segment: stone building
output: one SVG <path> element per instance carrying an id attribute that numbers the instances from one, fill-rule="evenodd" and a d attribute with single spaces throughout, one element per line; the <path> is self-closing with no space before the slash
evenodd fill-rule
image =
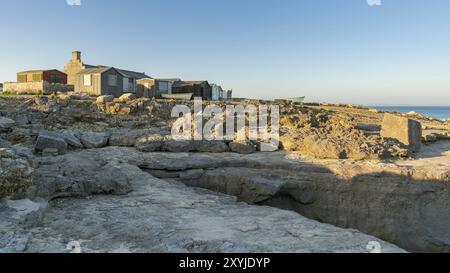
<path id="1" fill-rule="evenodd" d="M 67 75 L 67 80 L 68 84 L 75 85 L 76 79 L 76 74 L 85 69 L 89 68 L 93 68 L 95 66 L 84 64 L 81 60 L 81 52 L 77 51 L 73 51 L 75 52 L 72 52 L 72 57 L 70 61 L 68 62 L 64 68 L 64 71 Z"/>
<path id="2" fill-rule="evenodd" d="M 144 73 L 120 69 L 110 66 L 106 66 L 100 65 L 96 66 L 83 63 L 81 59 L 81 52 L 77 51 L 73 51 L 71 60 L 66 65 L 64 69 L 68 76 L 68 82 L 73 84 L 75 87 L 75 92 L 80 92 L 92 95 L 109 95 L 120 96 L 125 93 L 132 93 L 136 94 L 138 91 L 138 80 L 147 79 L 151 80 L 153 79 Z"/>
<path id="3" fill-rule="evenodd" d="M 233 90 L 228 90 L 226 93 L 226 98 L 224 99 L 228 100 L 232 100 L 233 98 Z"/>
<path id="4" fill-rule="evenodd" d="M 211 84 L 212 92 L 212 100 L 216 100 L 223 99 L 224 90 L 223 89 L 220 85 L 216 84 Z"/>
<path id="5" fill-rule="evenodd" d="M 140 97 L 153 98 L 153 97 L 157 98 L 161 98 L 162 94 L 172 94 L 172 88 L 173 82 L 170 80 L 160 79 L 145 78 L 137 80 L 137 96 Z"/>
<path id="6" fill-rule="evenodd" d="M 98 67 L 89 68 L 82 70 L 75 75 L 75 92 L 84 93 L 95 96 L 106 95 L 111 95 L 118 97 L 126 93 L 132 93 L 136 94 L 138 90 L 137 85 L 137 81 L 141 79 L 152 79 L 144 74 L 136 74 L 136 72 L 126 71 L 111 67 L 98 66 Z"/>
<path id="7" fill-rule="evenodd" d="M 67 84 L 67 74 L 55 69 L 51 69 L 53 70 L 32 70 L 28 71 L 20 72 L 17 73 L 17 83 L 21 83 L 38 82 L 45 81 L 48 83 Z"/>
<path id="8" fill-rule="evenodd" d="M 19 94 L 50 94 L 56 92 L 68 92 L 74 90 L 73 85 L 67 85 L 67 75 L 59 70 L 53 69 L 51 70 L 31 70 L 17 73 L 17 82 L 5 82 L 3 86 L 4 90 L 10 93 Z"/>
<path id="9" fill-rule="evenodd" d="M 64 70 L 67 75 L 67 82 L 75 86 L 75 91 L 95 95 L 110 95 L 119 96 L 125 93 L 133 93 L 140 97 L 155 97 L 160 98 L 162 94 L 176 94 L 191 93 L 196 97 L 201 97 L 205 100 L 211 100 L 213 97 L 213 90 L 211 85 L 206 81 L 183 81 L 179 79 L 155 79 L 148 76 L 144 73 L 120 69 L 110 66 L 106 66 L 100 65 L 96 66 L 83 63 L 81 59 L 81 52 L 73 51 L 71 60 L 65 66 Z M 220 86 L 215 87 L 214 98 L 219 99 L 221 93 L 226 94 Z"/>
<path id="10" fill-rule="evenodd" d="M 173 84 L 172 89 L 172 93 L 175 94 L 183 94 L 192 93 L 194 97 L 200 97 L 204 100 L 211 100 L 212 98 L 212 90 L 211 85 L 207 82 L 209 81 L 178 81 Z"/>

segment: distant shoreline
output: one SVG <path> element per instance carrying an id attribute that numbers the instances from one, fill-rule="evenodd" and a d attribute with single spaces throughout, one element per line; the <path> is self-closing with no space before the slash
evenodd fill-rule
<path id="1" fill-rule="evenodd" d="M 427 105 L 425 106 L 407 105 L 365 105 L 365 107 L 370 108 L 375 108 L 379 107 L 386 108 L 450 108 L 450 104 L 449 106 L 431 106 Z"/>
<path id="2" fill-rule="evenodd" d="M 419 114 L 421 114 L 425 116 L 434 118 L 445 121 L 449 119 L 450 119 L 450 106 L 370 106 L 370 108 L 373 108 L 382 111 L 392 111 L 404 113 L 415 112 Z"/>

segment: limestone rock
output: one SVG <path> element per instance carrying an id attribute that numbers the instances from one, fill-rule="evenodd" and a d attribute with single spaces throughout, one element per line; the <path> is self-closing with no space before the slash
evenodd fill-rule
<path id="1" fill-rule="evenodd" d="M 5 138 L 12 143 L 23 143 L 30 144 L 35 142 L 35 139 L 31 130 L 32 129 L 17 127 L 14 126 L 6 136 L 5 134 Z"/>
<path id="2" fill-rule="evenodd" d="M 162 150 L 165 151 L 176 153 L 185 152 L 191 152 L 195 150 L 196 148 L 194 145 L 193 141 L 180 141 L 172 140 L 168 140 L 164 142 L 162 146 Z"/>
<path id="3" fill-rule="evenodd" d="M 0 148 L 0 198 L 14 195 L 25 189 L 31 185 L 31 178 L 34 170 L 33 169 L 28 161 L 18 155 L 14 150 L 7 148 Z"/>
<path id="4" fill-rule="evenodd" d="M 196 151 L 201 152 L 216 153 L 220 153 L 229 152 L 230 150 L 228 146 L 222 141 L 195 141 L 194 143 L 195 149 Z"/>
<path id="5" fill-rule="evenodd" d="M 148 98 L 141 98 L 137 100 L 136 105 L 139 111 L 145 111 L 149 106 L 150 108 L 152 104 L 152 100 Z"/>
<path id="6" fill-rule="evenodd" d="M 117 113 L 120 115 L 129 115 L 135 112 L 136 108 L 131 106 L 123 106 L 125 107 L 121 107 Z"/>
<path id="7" fill-rule="evenodd" d="M 280 192 L 285 183 L 276 179 L 268 179 L 259 175 L 261 171 L 257 170 L 248 170 L 244 172 L 237 168 L 231 168 L 227 169 L 220 169 L 203 172 L 201 177 L 196 177 L 192 178 L 186 177 L 180 177 L 180 179 L 188 181 L 187 184 L 191 186 L 205 188 L 213 191 L 236 196 L 242 201 L 252 204 L 258 203 L 274 197 L 278 193 Z M 195 179 L 192 181 L 189 179 Z"/>
<path id="8" fill-rule="evenodd" d="M 61 102 L 69 102 L 71 98 L 71 96 L 67 93 L 59 93 L 58 92 L 57 97 Z"/>
<path id="9" fill-rule="evenodd" d="M 49 101 L 48 97 L 44 96 L 37 96 L 36 98 L 35 96 L 34 103 L 39 106 L 43 106 L 47 104 Z"/>
<path id="10" fill-rule="evenodd" d="M 280 148 L 280 144 L 279 143 L 269 142 L 257 142 L 257 151 L 262 152 L 275 152 L 279 150 Z"/>
<path id="11" fill-rule="evenodd" d="M 0 148 L 0 158 L 13 158 L 15 154 L 12 150 L 5 148 Z"/>
<path id="12" fill-rule="evenodd" d="M 135 145 L 136 149 L 142 152 L 151 152 L 160 151 L 164 142 L 167 138 L 163 136 L 158 134 L 154 134 L 152 135 L 146 136 L 140 137 L 140 138 L 136 140 Z"/>
<path id="13" fill-rule="evenodd" d="M 96 101 L 97 104 L 103 104 L 110 103 L 114 101 L 114 96 L 110 95 L 105 95 L 103 96 L 99 96 Z"/>
<path id="14" fill-rule="evenodd" d="M 71 132 L 64 132 L 60 133 L 61 136 L 67 144 L 73 147 L 78 148 L 83 148 L 83 144 L 81 142 L 79 137 L 75 134 Z"/>
<path id="15" fill-rule="evenodd" d="M 15 121 L 11 119 L 3 117 L 0 117 L 0 132 L 4 132 L 9 130 L 10 129 L 15 125 Z"/>
<path id="16" fill-rule="evenodd" d="M 109 145 L 112 146 L 133 147 L 136 142 L 137 139 L 149 133 L 149 130 L 131 130 L 133 131 L 125 130 L 118 130 L 112 132 L 110 137 L 109 140 Z"/>
<path id="17" fill-rule="evenodd" d="M 382 127 L 381 136 L 387 138 L 391 138 L 395 139 L 399 141 L 408 147 L 411 151 L 416 152 L 420 150 L 421 144 L 422 131 L 422 127 L 420 123 L 414 120 L 392 114 L 385 114 Z"/>
<path id="18" fill-rule="evenodd" d="M 133 174 L 128 174 L 130 168 L 132 169 L 137 167 L 130 167 L 127 165 L 115 163 L 114 161 L 109 163 L 100 169 L 99 170 L 99 174 L 94 174 L 95 180 L 85 180 L 84 186 L 84 190 L 88 193 L 106 193 L 118 195 L 123 195 L 129 193 L 133 190 L 130 182 Z"/>
<path id="19" fill-rule="evenodd" d="M 311 156 L 321 159 L 343 159 L 347 158 L 347 154 L 344 148 L 338 143 L 332 141 L 332 139 L 320 139 L 316 137 L 312 136 L 310 137 L 306 137 L 303 142 L 303 146 L 305 151 Z"/>
<path id="20" fill-rule="evenodd" d="M 310 113 L 305 117 L 298 115 L 289 116 L 288 122 L 284 118 L 285 124 L 280 130 L 280 142 L 283 148 L 288 151 L 296 151 L 313 158 L 326 159 L 341 159 L 348 158 L 360 160 L 369 159 L 377 159 L 390 156 L 388 153 L 388 149 L 393 141 L 389 141 L 380 137 L 376 131 L 364 131 L 360 129 L 376 130 L 378 126 L 366 125 L 372 123 L 358 123 L 348 116 L 325 114 L 318 114 Z"/>
<path id="21" fill-rule="evenodd" d="M 86 132 L 81 134 L 81 141 L 84 146 L 85 147 L 89 149 L 97 148 L 101 148 L 106 146 L 108 142 L 108 135 L 105 133 L 100 133 Z"/>
<path id="22" fill-rule="evenodd" d="M 34 201 L 29 199 L 15 200 L 1 200 L 0 206 L 4 205 L 1 213 L 10 215 L 9 219 L 15 221 L 19 224 L 24 227 L 33 227 L 39 224 L 43 218 L 45 213 L 48 208 L 48 202 L 43 199 L 38 198 Z"/>
<path id="23" fill-rule="evenodd" d="M 33 178 L 33 184 L 28 190 L 28 195 L 32 198 L 44 198 L 50 200 L 57 198 L 68 197 L 89 196 L 97 194 L 103 194 L 122 195 L 131 192 L 133 189 L 130 180 L 135 179 L 135 174 L 137 167 L 118 163 L 119 158 L 113 158 L 103 159 L 96 156 L 86 154 L 81 156 L 76 154 L 65 157 L 54 157 L 42 158 L 37 162 L 38 167 Z M 60 171 L 54 171 L 56 166 Z M 93 150 L 83 150 L 90 151 L 96 152 Z"/>
<path id="24" fill-rule="evenodd" d="M 35 151 L 38 152 L 42 152 L 46 149 L 56 149 L 59 154 L 64 154 L 67 150 L 68 145 L 63 138 L 62 138 L 57 135 L 46 132 L 42 132 L 38 137 L 37 141 L 35 145 Z"/>
<path id="25" fill-rule="evenodd" d="M 136 99 L 137 98 L 135 94 L 131 93 L 127 93 L 125 94 L 124 94 L 118 98 L 118 102 L 126 103 Z"/>
<path id="26" fill-rule="evenodd" d="M 179 178 L 183 180 L 184 179 L 200 179 L 204 173 L 205 173 L 203 169 L 197 169 L 195 170 L 190 170 L 183 172 L 179 173 Z"/>
<path id="27" fill-rule="evenodd" d="M 58 149 L 54 148 L 45 148 L 42 152 L 42 156 L 45 157 L 51 156 L 55 156 L 59 155 Z"/>
<path id="28" fill-rule="evenodd" d="M 114 114 L 115 113 L 119 112 L 122 106 L 120 103 L 108 103 L 107 106 L 107 112 L 110 113 Z"/>
<path id="29" fill-rule="evenodd" d="M 306 217 L 342 227 L 349 227 L 378 236 L 378 237 L 398 244 L 411 251 L 424 252 L 447 252 L 450 248 L 450 241 L 448 236 L 450 219 L 448 177 L 435 184 L 430 180 L 411 179 L 406 168 L 403 175 L 387 174 L 394 164 L 387 168 L 382 164 L 363 163 L 354 166 L 352 170 L 357 170 L 353 179 L 338 178 L 332 173 L 319 173 L 312 170 L 302 170 L 298 171 L 274 169 L 221 168 L 207 171 L 199 178 L 181 180 L 187 185 L 197 187 L 235 196 L 241 201 L 249 203 L 275 207 L 297 211 Z M 348 172 L 347 167 L 343 167 L 342 171 Z M 367 168 L 362 175 L 361 168 Z M 391 171 L 399 172 L 394 167 Z M 404 218 L 397 215 L 408 215 Z"/>
<path id="30" fill-rule="evenodd" d="M 91 100 L 91 97 L 88 95 L 83 93 L 79 93 L 72 92 L 68 93 L 69 94 L 71 99 L 76 100 Z"/>
<path id="31" fill-rule="evenodd" d="M 229 144 L 229 146 L 232 152 L 243 154 L 250 154 L 255 152 L 256 150 L 255 145 L 254 145 L 251 143 L 245 143 L 233 142 Z"/>
<path id="32" fill-rule="evenodd" d="M 52 188 L 53 198 L 60 198 L 57 202 L 51 202 L 51 209 L 44 214 L 42 221 L 44 227 L 29 227 L 13 219 L 18 210 L 12 210 L 1 218 L 2 231 L 7 236 L 0 236 L 0 251 L 17 252 L 67 252 L 67 242 L 77 241 L 82 252 L 114 252 L 125 249 L 131 252 L 174 252 L 178 253 L 195 252 L 207 253 L 220 252 L 230 253 L 275 252 L 357 252 L 368 253 L 367 244 L 371 241 L 378 241 L 384 252 L 405 252 L 398 247 L 357 231 L 340 228 L 310 220 L 294 212 L 265 206 L 253 206 L 237 202 L 236 198 L 157 179 L 139 169 L 124 162 L 129 160 L 133 161 L 145 157 L 161 160 L 158 155 L 137 153 L 134 149 L 111 147 L 99 150 L 84 150 L 39 162 L 39 176 L 36 180 L 44 191 Z M 109 195 L 113 185 L 120 181 L 126 181 L 132 186 L 133 191 L 123 196 Z M 62 198 L 75 196 L 83 192 L 76 189 L 104 193 L 86 198 Z M 98 187 L 94 184 L 101 178 L 105 182 L 113 180 L 117 182 Z M 277 188 L 276 184 L 266 187 L 268 193 L 275 192 L 271 189 Z M 192 172 L 192 177 L 198 177 L 198 173 Z M 181 155 L 173 155 L 174 160 Z M 242 156 L 235 155 L 236 160 Z M 108 160 L 112 163 L 104 165 Z M 185 157 L 178 160 L 185 161 Z"/>
<path id="33" fill-rule="evenodd" d="M 366 124 L 360 123 L 355 127 L 359 130 L 361 130 L 371 132 L 377 132 L 381 131 L 381 126 L 380 126 L 376 124 Z"/>

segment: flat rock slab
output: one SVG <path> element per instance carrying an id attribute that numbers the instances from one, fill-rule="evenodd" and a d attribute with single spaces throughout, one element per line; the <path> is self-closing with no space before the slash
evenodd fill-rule
<path id="1" fill-rule="evenodd" d="M 42 152 L 46 150 L 47 149 L 54 149 L 58 152 L 56 153 L 62 154 L 66 152 L 67 150 L 68 145 L 62 136 L 61 137 L 57 135 L 48 133 L 41 133 L 38 137 L 37 141 L 35 145 L 35 150 L 38 152 Z"/>
<path id="2" fill-rule="evenodd" d="M 61 132 L 61 137 L 64 139 L 67 144 L 73 147 L 78 148 L 83 148 L 83 145 L 80 140 L 78 136 L 75 134 L 71 132 L 63 132 L 62 134 Z"/>
<path id="3" fill-rule="evenodd" d="M 195 149 L 196 150 L 200 152 L 215 153 L 221 153 L 228 152 L 229 148 L 224 142 L 220 141 L 194 141 L 194 145 Z"/>
<path id="4" fill-rule="evenodd" d="M 117 177 L 117 180 L 126 180 L 134 191 L 120 195 L 107 195 L 109 188 L 101 187 L 102 194 L 87 197 L 59 198 L 50 202 L 50 206 L 43 217 L 34 225 L 24 225 L 14 220 L 14 215 L 7 214 L 3 219 L 0 240 L 0 252 L 71 252 L 75 245 L 80 252 L 155 252 L 204 253 L 225 252 L 230 253 L 253 252 L 257 253 L 272 252 L 370 252 L 369 242 L 377 241 L 385 252 L 404 252 L 401 248 L 354 230 L 343 229 L 310 220 L 294 212 L 263 206 L 253 206 L 238 202 L 236 198 L 186 186 L 180 183 L 160 180 L 136 167 L 143 155 L 127 148 L 117 149 L 106 148 L 76 152 L 54 158 L 40 159 L 38 170 L 41 174 L 39 181 L 45 189 L 61 193 L 60 184 L 66 184 L 71 192 L 75 188 L 89 190 L 89 183 L 93 183 L 103 176 L 106 184 L 108 177 Z M 70 181 L 62 182 L 63 175 L 67 176 Z M 158 157 L 158 153 L 146 156 Z M 218 157 L 211 155 L 204 159 Z M 239 155 L 232 155 L 236 160 Z M 97 192 L 95 187 L 93 193 Z"/>
<path id="5" fill-rule="evenodd" d="M 11 119 L 4 117 L 0 117 L 0 131 L 8 130 L 9 129 L 15 125 L 15 121 Z"/>
<path id="6" fill-rule="evenodd" d="M 233 142 L 229 144 L 229 146 L 232 152 L 238 153 L 241 154 L 251 154 L 255 152 L 256 152 L 256 150 L 255 145 L 254 145 L 250 143 L 243 143 Z"/>
<path id="7" fill-rule="evenodd" d="M 136 140 L 142 137 L 150 134 L 152 132 L 149 130 L 144 130 L 136 130 L 132 131 L 122 130 L 113 131 L 109 139 L 109 145 L 112 146 L 131 147 L 135 145 Z"/>
<path id="8" fill-rule="evenodd" d="M 42 228 L 35 228 L 23 231 L 27 236 L 27 247 L 23 252 L 67 252 L 69 243 L 79 244 L 81 252 L 164 252 L 193 253 L 228 252 L 232 253 L 251 252 L 368 252 L 368 242 L 377 241 L 382 245 L 382 249 L 387 252 L 404 252 L 399 248 L 354 230 L 341 229 L 304 218 L 296 213 L 267 207 L 251 206 L 236 202 L 234 198 L 197 190 L 179 185 L 165 182 L 144 174 L 139 178 L 141 185 L 135 184 L 135 192 L 125 196 L 97 196 L 87 199 L 66 199 L 51 203 L 51 207 L 42 222 Z"/>
<path id="9" fill-rule="evenodd" d="M 81 141 L 84 146 L 85 147 L 89 149 L 97 148 L 101 148 L 106 146 L 108 142 L 109 137 L 108 134 L 104 133 L 83 133 L 81 136 Z"/>

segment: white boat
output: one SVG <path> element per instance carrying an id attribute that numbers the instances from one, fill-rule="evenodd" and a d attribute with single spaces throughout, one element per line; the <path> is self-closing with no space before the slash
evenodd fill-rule
<path id="1" fill-rule="evenodd" d="M 162 97 L 166 99 L 184 100 L 191 100 L 193 96 L 193 93 L 181 93 L 177 94 L 162 94 Z"/>
<path id="2" fill-rule="evenodd" d="M 306 97 L 296 97 L 298 98 L 292 98 L 286 100 L 293 102 L 294 103 L 304 103 L 304 101 Z"/>

